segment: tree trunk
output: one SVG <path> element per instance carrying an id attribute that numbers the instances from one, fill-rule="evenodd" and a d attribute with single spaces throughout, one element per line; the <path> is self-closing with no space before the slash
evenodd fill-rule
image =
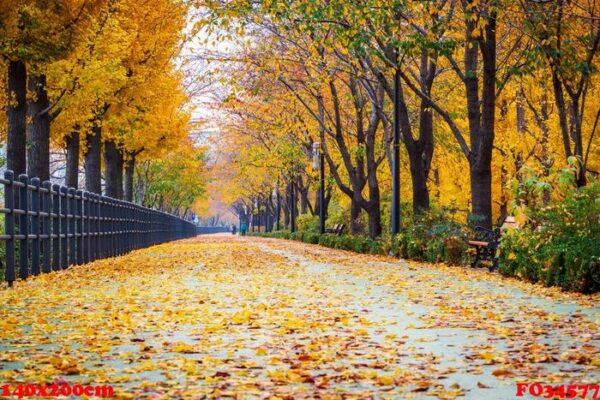
<path id="1" fill-rule="evenodd" d="M 29 76 L 29 92 L 33 94 L 33 98 L 28 105 L 27 115 L 29 124 L 27 126 L 27 154 L 28 174 L 32 177 L 37 177 L 42 181 L 49 180 L 50 176 L 49 166 L 50 140 L 50 123 L 48 115 L 49 102 L 46 87 L 46 77 L 44 74 Z"/>
<path id="2" fill-rule="evenodd" d="M 433 133 L 433 117 L 430 108 L 430 103 L 426 100 L 422 99 L 420 104 L 419 113 L 419 138 L 415 140 L 412 133 L 412 128 L 408 108 L 403 94 L 402 85 L 399 85 L 398 92 L 399 122 L 404 144 L 408 154 L 409 158 L 412 186 L 413 186 L 413 214 L 416 216 L 428 210 L 430 206 L 429 193 L 427 183 L 431 162 L 433 155 L 433 146 L 434 142 Z M 424 83 L 421 89 L 429 95 L 433 81 L 433 75 L 436 69 L 435 64 L 427 62 L 425 56 L 422 61 L 421 70 L 421 79 Z"/>
<path id="3" fill-rule="evenodd" d="M 289 211 L 290 209 L 288 206 L 284 205 L 282 205 L 282 206 L 284 213 L 284 229 L 289 229 L 290 225 L 290 215 Z"/>
<path id="4" fill-rule="evenodd" d="M 76 129 L 71 134 L 66 140 L 67 154 L 65 179 L 65 183 L 67 187 L 71 187 L 78 188 L 79 164 L 79 150 L 80 146 L 79 133 Z"/>
<path id="5" fill-rule="evenodd" d="M 474 217 L 473 221 L 473 225 L 481 226 L 489 229 L 492 225 L 492 219 L 491 214 L 492 206 L 491 193 L 492 179 L 491 170 L 488 165 L 486 169 L 484 165 L 481 169 L 476 166 L 471 166 L 470 171 L 472 209 L 472 213 Z"/>
<path id="6" fill-rule="evenodd" d="M 471 151 L 469 157 L 471 188 L 471 196 L 473 223 L 488 229 L 492 228 L 492 204 L 491 195 L 492 173 L 491 166 L 494 135 L 496 92 L 496 16 L 494 11 L 490 11 L 491 5 L 487 4 L 487 11 L 490 12 L 485 29 L 485 40 L 477 38 L 475 22 L 471 20 L 467 22 L 467 46 L 465 50 L 465 67 L 466 71 L 464 82 L 466 91 Z M 478 50 L 481 50 L 483 67 L 481 83 L 481 99 L 479 95 L 478 60 Z"/>
<path id="7" fill-rule="evenodd" d="M 119 161 L 121 157 L 118 148 L 114 141 L 106 141 L 104 145 L 104 161 L 105 195 L 112 198 L 119 199 L 120 192 L 123 191 L 118 189 L 121 182 L 122 184 L 122 162 Z M 121 170 L 119 167 L 121 164 Z M 121 178 L 118 176 L 121 175 Z"/>
<path id="8" fill-rule="evenodd" d="M 376 175 L 375 166 L 369 166 L 369 169 L 374 171 L 370 173 L 368 181 L 369 185 L 369 203 L 367 209 L 368 216 L 369 234 L 370 238 L 374 239 L 381 234 L 382 230 L 381 223 L 381 205 L 380 192 Z"/>
<path id="9" fill-rule="evenodd" d="M 304 188 L 300 189 L 299 187 L 298 192 L 300 195 L 300 214 L 306 214 L 308 211 L 308 190 L 304 190 Z"/>
<path id="10" fill-rule="evenodd" d="M 118 149 L 117 152 L 118 155 L 117 160 L 117 177 L 118 181 L 117 186 L 117 199 L 123 199 L 124 193 L 123 182 L 124 160 L 123 152 L 122 151 Z"/>
<path id="11" fill-rule="evenodd" d="M 7 98 L 12 100 L 8 102 L 7 111 L 8 126 L 7 155 L 7 168 L 15 173 L 15 176 L 26 173 L 26 131 L 27 117 L 27 78 L 26 67 L 24 63 L 20 61 L 10 61 L 8 67 L 8 73 Z"/>
<path id="12" fill-rule="evenodd" d="M 98 194 L 101 194 L 102 190 L 101 185 L 101 126 L 93 126 L 91 135 L 88 135 L 87 142 L 87 150 L 84 157 L 85 181 L 85 189 L 90 192 Z"/>
<path id="13" fill-rule="evenodd" d="M 125 163 L 125 167 L 124 190 L 124 200 L 131 202 L 133 201 L 133 183 L 135 167 L 135 156 L 131 155 L 129 159 Z"/>
<path id="14" fill-rule="evenodd" d="M 360 205 L 360 200 L 353 199 L 351 200 L 350 213 L 351 211 L 350 219 L 351 217 L 350 226 L 350 230 L 353 235 L 358 235 L 362 233 L 362 227 L 360 223 L 360 213 L 362 209 Z"/>
<path id="15" fill-rule="evenodd" d="M 381 222 L 380 202 L 377 202 L 370 208 L 368 212 L 369 228 L 369 235 L 371 239 L 374 239 L 380 235 L 382 231 Z"/>
<path id="16" fill-rule="evenodd" d="M 421 214 L 429 209 L 430 205 L 429 191 L 427 184 L 428 172 L 425 170 L 424 161 L 419 153 L 412 155 L 409 154 L 412 185 L 413 191 L 412 195 L 413 197 L 413 211 L 414 215 Z"/>
<path id="17" fill-rule="evenodd" d="M 496 16 L 493 11 L 485 28 L 486 34 L 486 40 L 481 49 L 483 65 L 481 123 L 480 137 L 479 145 L 472 147 L 472 151 L 479 150 L 475 161 L 471 168 L 475 170 L 471 173 L 472 184 L 471 188 L 473 211 L 475 215 L 483 215 L 482 227 L 490 229 L 492 225 L 492 159 L 495 130 L 496 84 Z M 473 177 L 480 181 L 473 183 Z"/>

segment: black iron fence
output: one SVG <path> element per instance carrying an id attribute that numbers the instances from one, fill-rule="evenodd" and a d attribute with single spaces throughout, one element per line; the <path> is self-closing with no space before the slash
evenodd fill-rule
<path id="1" fill-rule="evenodd" d="M 0 213 L 4 214 L 5 232 L 0 237 L 5 243 L 5 278 L 9 285 L 18 278 L 24 279 L 29 276 L 67 268 L 71 265 L 82 264 L 99 259 L 120 255 L 136 249 L 196 235 L 196 226 L 190 222 L 169 214 L 128 202 L 59 185 L 22 175 L 15 179 L 12 171 L 6 171 L 0 182 L 4 187 L 4 208 L 0 208 Z"/>
<path id="2" fill-rule="evenodd" d="M 197 234 L 200 235 L 211 234 L 222 233 L 226 233 L 231 232 L 231 228 L 229 227 L 210 227 L 198 226 L 197 229 Z"/>

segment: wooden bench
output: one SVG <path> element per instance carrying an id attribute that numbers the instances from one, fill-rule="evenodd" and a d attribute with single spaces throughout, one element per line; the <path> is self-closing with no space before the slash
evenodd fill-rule
<path id="1" fill-rule="evenodd" d="M 345 228 L 345 224 L 337 224 L 332 228 L 327 228 L 325 229 L 325 233 L 329 233 L 334 234 L 338 236 L 341 236 L 343 233 Z"/>
<path id="2" fill-rule="evenodd" d="M 519 225 L 518 224 L 513 216 L 508 216 L 505 220 L 501 227 L 494 230 L 487 229 L 479 226 L 475 226 L 475 236 L 472 240 L 468 240 L 466 243 L 476 249 L 476 255 L 475 260 L 471 263 L 471 267 L 477 267 L 477 266 L 481 260 L 488 260 L 492 262 L 492 264 L 489 268 L 490 272 L 497 268 L 497 262 L 496 253 L 501 237 L 502 231 L 509 229 L 518 229 Z"/>

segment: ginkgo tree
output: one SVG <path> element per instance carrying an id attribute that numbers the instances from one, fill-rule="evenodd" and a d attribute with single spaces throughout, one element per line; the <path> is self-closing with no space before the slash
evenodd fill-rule
<path id="1" fill-rule="evenodd" d="M 380 233 L 377 221 L 390 190 L 388 169 L 377 169 L 378 163 L 386 160 L 391 169 L 391 128 L 397 123 L 405 150 L 401 152 L 401 173 L 410 175 L 411 185 L 402 177 L 402 195 L 411 194 L 414 216 L 428 209 L 432 197 L 436 204 L 458 207 L 462 216 L 468 210 L 474 224 L 488 227 L 507 216 L 510 201 L 506 183 L 519 175 L 522 168 L 533 167 L 546 174 L 562 165 L 572 155 L 580 160 L 578 183 L 584 184 L 586 176 L 597 174 L 593 166 L 598 150 L 596 137 L 598 103 L 587 100 L 595 91 L 597 36 L 596 9 L 591 3 L 578 12 L 574 4 L 541 3 L 530 9 L 514 1 L 411 2 L 370 0 L 351 3 L 343 1 L 259 1 L 250 5 L 242 0 L 202 1 L 205 11 L 199 24 L 218 39 L 238 41 L 238 51 L 229 59 L 244 68 L 227 70 L 232 82 L 253 82 L 240 90 L 255 101 L 269 104 L 266 114 L 259 109 L 245 117 L 245 124 L 263 121 L 272 111 L 294 114 L 298 108 L 312 140 L 323 142 L 330 175 L 335 178 L 337 190 L 350 197 L 349 222 L 354 233 L 360 232 L 360 211 L 368 213 L 371 237 Z M 372 137 L 360 124 L 369 121 L 369 114 L 375 123 Z M 368 163 L 364 176 L 359 172 L 372 153 L 376 163 Z M 362 100 L 365 107 L 357 114 L 352 112 Z M 303 130 L 290 129 L 291 133 L 300 138 Z M 361 132 L 374 143 L 361 142 Z M 263 136 L 277 140 L 268 130 Z M 536 87 L 550 75 L 554 77 Z"/>
<path id="2" fill-rule="evenodd" d="M 117 198 L 133 199 L 136 161 L 157 160 L 190 147 L 184 142 L 191 128 L 191 112 L 179 55 L 190 33 L 186 30 L 189 4 L 176 0 L 159 1 L 148 7 L 131 0 L 76 0 L 57 3 L 50 7 L 47 1 L 1 2 L 0 9 L 2 17 L 0 48 L 2 69 L 5 73 L 1 102 L 5 110 L 2 131 L 7 133 L 9 169 L 45 180 L 50 179 L 50 148 L 66 150 L 65 182 L 67 186 L 80 187 L 81 164 L 84 171 L 84 185 L 87 190 Z M 197 196 L 204 195 L 202 191 L 192 191 Z M 52 178 L 60 178 L 64 174 L 58 173 Z"/>

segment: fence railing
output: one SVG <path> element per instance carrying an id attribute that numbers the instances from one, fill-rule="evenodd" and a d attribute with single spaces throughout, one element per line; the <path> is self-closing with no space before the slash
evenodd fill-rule
<path id="1" fill-rule="evenodd" d="M 222 233 L 226 233 L 231 232 L 231 228 L 229 227 L 210 227 L 198 226 L 197 229 L 197 234 L 200 235 L 209 234 Z"/>
<path id="2" fill-rule="evenodd" d="M 124 254 L 132 250 L 196 235 L 196 226 L 192 223 L 166 213 L 128 202 L 56 184 L 22 175 L 15 179 L 13 172 L 8 170 L 0 180 L 4 188 L 4 208 L 0 208 L 0 213 L 4 214 L 5 232 L 0 237 L 5 243 L 5 278 L 9 285 L 18 278 L 24 279 L 29 276 L 67 268 L 71 265 L 88 263 L 95 260 Z"/>

